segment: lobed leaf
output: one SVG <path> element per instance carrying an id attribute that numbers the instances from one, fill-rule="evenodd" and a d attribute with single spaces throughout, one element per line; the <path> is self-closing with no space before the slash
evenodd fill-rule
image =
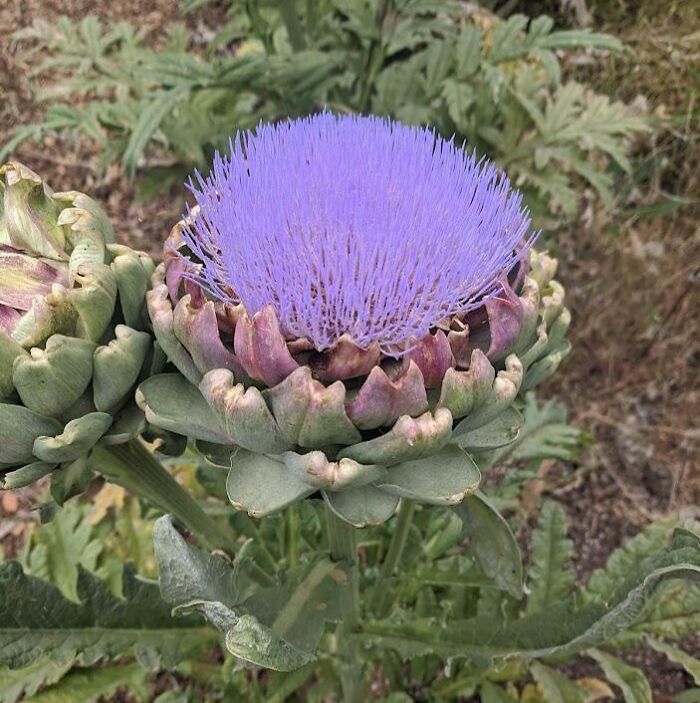
<path id="1" fill-rule="evenodd" d="M 541 508 L 537 526 L 532 535 L 531 565 L 528 572 L 529 593 L 526 610 L 528 614 L 546 610 L 551 603 L 555 603 L 568 597 L 575 582 L 575 574 L 570 566 L 574 544 L 567 537 L 567 524 L 566 515 L 562 507 L 553 501 L 548 501 Z"/>
<path id="2" fill-rule="evenodd" d="M 168 607 L 160 597 L 157 585 L 152 582 L 139 579 L 128 564 L 123 570 L 123 599 L 116 598 L 102 581 L 82 567 L 78 568 L 77 593 L 79 602 L 70 601 L 55 587 L 36 577 L 26 575 L 18 562 L 0 564 L 0 591 L 3 595 L 0 605 L 0 662 L 14 668 L 30 665 L 45 657 L 61 666 L 80 658 L 81 663 L 88 665 L 103 657 L 114 657 L 133 649 L 140 660 L 153 666 L 162 661 L 165 666 L 173 666 L 193 651 L 213 641 L 212 631 L 193 619 L 173 620 Z"/>
<path id="3" fill-rule="evenodd" d="M 442 626 L 432 620 L 405 622 L 383 621 L 365 624 L 362 635 L 374 643 L 393 648 L 405 656 L 433 653 L 448 657 L 463 657 L 482 665 L 490 666 L 497 661 L 514 657 L 529 659 L 571 654 L 607 642 L 631 626 L 642 611 L 645 604 L 660 584 L 671 579 L 700 580 L 700 546 L 688 542 L 682 533 L 676 532 L 670 546 L 643 560 L 629 572 L 607 601 L 596 600 L 582 604 L 573 599 L 552 604 L 542 613 L 536 613 L 508 622 L 490 614 L 452 622 Z"/>

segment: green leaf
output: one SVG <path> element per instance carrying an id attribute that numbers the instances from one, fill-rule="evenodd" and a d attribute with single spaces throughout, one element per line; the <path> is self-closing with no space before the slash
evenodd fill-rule
<path id="1" fill-rule="evenodd" d="M 126 688 L 133 697 L 140 701 L 145 701 L 147 693 L 146 683 L 149 673 L 138 663 L 124 665 L 114 665 L 86 670 L 76 670 L 66 676 L 58 683 L 42 691 L 31 698 L 31 703 L 91 703 L 111 697 L 121 688 Z"/>
<path id="2" fill-rule="evenodd" d="M 162 601 L 156 584 L 139 579 L 129 565 L 125 566 L 122 589 L 125 599 L 116 598 L 101 580 L 79 567 L 77 590 L 79 604 L 66 599 L 57 588 L 35 577 L 25 575 L 19 563 L 10 562 L 0 565 L 0 592 L 4 595 L 0 602 L 0 662 L 14 668 L 27 666 L 45 657 L 61 665 L 72 662 L 79 656 L 82 663 L 88 666 L 103 657 L 116 657 L 133 648 L 140 660 L 154 667 L 161 661 L 168 668 L 215 639 L 210 628 L 202 627 L 196 619 L 174 620 L 167 605 Z"/>
<path id="3" fill-rule="evenodd" d="M 470 450 L 479 451 L 507 446 L 516 440 L 524 423 L 523 416 L 513 407 L 507 409 L 486 425 L 466 432 L 458 436 L 457 442 L 460 447 Z"/>
<path id="4" fill-rule="evenodd" d="M 24 567 L 28 573 L 58 587 L 63 594 L 72 601 L 78 602 L 77 584 L 79 568 L 94 571 L 99 557 L 105 545 L 97 539 L 93 527 L 86 518 L 90 506 L 74 500 L 68 502 L 59 510 L 51 523 L 37 527 L 32 533 L 21 560 Z"/>
<path id="5" fill-rule="evenodd" d="M 164 119 L 171 113 L 175 106 L 186 94 L 187 90 L 179 87 L 168 91 L 160 92 L 146 101 L 145 106 L 131 132 L 123 157 L 124 164 L 129 176 L 133 177 L 148 144 Z"/>
<path id="6" fill-rule="evenodd" d="M 480 689 L 481 703 L 515 703 L 514 699 L 502 688 L 496 684 L 486 680 L 482 684 Z"/>
<path id="7" fill-rule="evenodd" d="M 323 492 L 323 496 L 332 511 L 342 519 L 356 527 L 360 528 L 370 525 L 377 525 L 386 521 L 394 514 L 399 502 L 399 497 L 380 490 L 371 485 L 347 489 L 337 492 Z"/>
<path id="8" fill-rule="evenodd" d="M 409 622 L 385 621 L 363 625 L 364 635 L 376 644 L 391 647 L 409 657 L 431 652 L 447 657 L 465 657 L 489 666 L 495 661 L 516 656 L 528 659 L 571 654 L 609 641 L 632 624 L 659 585 L 672 579 L 700 580 L 700 547 L 685 543 L 676 536 L 672 543 L 633 567 L 609 599 L 581 604 L 575 599 L 551 604 L 544 613 L 536 613 L 510 622 L 490 614 L 464 620 L 454 620 L 440 627 L 434 620 L 424 621 L 413 619 Z"/>
<path id="9" fill-rule="evenodd" d="M 646 641 L 653 649 L 667 656 L 668 659 L 684 668 L 687 673 L 692 677 L 695 684 L 700 687 L 700 661 L 687 653 L 680 648 L 658 639 L 648 637 Z"/>
<path id="10" fill-rule="evenodd" d="M 530 666 L 530 670 L 535 680 L 542 688 L 545 703 L 584 703 L 585 699 L 584 693 L 576 684 L 563 674 L 538 662 L 533 662 Z"/>
<path id="11" fill-rule="evenodd" d="M 522 410 L 524 424 L 514 442 L 495 452 L 495 460 L 502 461 L 506 459 L 517 461 L 539 460 L 554 458 L 566 461 L 575 460 L 582 444 L 583 432 L 567 424 L 567 414 L 564 406 L 551 400 L 539 407 L 534 392 L 528 392 L 525 397 L 525 404 Z"/>
<path id="12" fill-rule="evenodd" d="M 256 665 L 280 671 L 293 671 L 315 660 L 315 650 L 327 620 L 337 620 L 339 602 L 343 589 L 350 588 L 346 572 L 337 564 L 327 559 L 321 559 L 290 570 L 279 585 L 256 589 L 252 594 L 241 585 L 250 578 L 246 572 L 246 564 L 237 558 L 232 568 L 216 557 L 208 555 L 187 544 L 174 528 L 168 517 L 158 519 L 154 532 L 154 539 L 163 597 L 173 604 L 175 613 L 184 614 L 197 611 L 224 634 L 226 648 L 235 656 Z"/>
<path id="13" fill-rule="evenodd" d="M 589 598 L 595 598 L 602 601 L 610 599 L 621 582 L 627 577 L 631 570 L 635 569 L 647 558 L 655 554 L 667 544 L 673 529 L 671 524 L 658 522 L 645 527 L 643 531 L 612 552 L 608 558 L 605 567 L 597 570 L 592 573 L 586 585 L 586 592 Z"/>
<path id="14" fill-rule="evenodd" d="M 542 506 L 537 525 L 532 535 L 531 564 L 528 573 L 529 592 L 526 611 L 529 614 L 546 610 L 549 604 L 565 599 L 569 594 L 575 582 L 575 574 L 570 567 L 573 543 L 567 537 L 567 520 L 563 508 L 553 501 L 548 501 Z"/>
<path id="15" fill-rule="evenodd" d="M 282 462 L 264 455 L 250 452 L 240 449 L 233 457 L 226 484 L 227 494 L 232 505 L 239 510 L 244 510 L 254 517 L 262 517 L 278 511 L 294 502 L 318 490 L 301 479 L 298 474 L 289 468 Z"/>
<path id="16" fill-rule="evenodd" d="M 376 480 L 374 485 L 386 492 L 401 497 L 433 505 L 452 505 L 459 502 L 476 491 L 481 479 L 481 475 L 475 463 L 466 451 L 454 445 L 450 445 L 429 457 L 401 463 L 388 467 L 386 475 Z"/>
<path id="17" fill-rule="evenodd" d="M 599 663 L 609 681 L 621 689 L 625 703 L 653 703 L 652 691 L 649 683 L 642 671 L 625 663 L 621 660 L 609 654 L 597 649 L 587 650 L 587 654 Z"/>
<path id="18" fill-rule="evenodd" d="M 453 509 L 462 520 L 464 531 L 468 536 L 473 549 L 485 574 L 494 580 L 497 586 L 517 598 L 523 597 L 523 569 L 520 551 L 514 536 L 506 521 L 481 493 L 477 492 L 466 499 Z"/>
<path id="19" fill-rule="evenodd" d="M 71 664 L 59 665 L 49 660 L 38 660 L 29 666 L 18 669 L 10 669 L 4 666 L 0 666 L 0 703 L 16 703 L 23 697 L 27 699 L 35 694 L 39 688 L 53 684 L 60 680 L 71 668 Z"/>
<path id="20" fill-rule="evenodd" d="M 673 580 L 662 585 L 655 593 L 634 626 L 627 632 L 616 638 L 614 642 L 616 646 L 641 645 L 644 641 L 644 635 L 649 634 L 677 640 L 700 631 L 700 584 L 689 584 L 680 580 Z"/>
<path id="21" fill-rule="evenodd" d="M 540 48 L 553 49 L 590 48 L 604 49 L 610 51 L 619 52 L 624 49 L 624 45 L 615 37 L 611 35 L 600 33 L 595 33 L 588 30 L 562 30 L 550 33 L 549 35 L 538 40 L 537 44 Z"/>

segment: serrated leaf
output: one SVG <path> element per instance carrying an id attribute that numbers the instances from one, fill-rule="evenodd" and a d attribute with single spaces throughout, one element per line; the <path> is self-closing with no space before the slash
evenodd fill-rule
<path id="1" fill-rule="evenodd" d="M 670 581 L 662 586 L 654 595 L 633 627 L 627 632 L 620 635 L 613 643 L 617 646 L 638 645 L 643 643 L 643 636 L 649 634 L 677 640 L 700 631 L 700 584 L 688 584 L 682 581 Z"/>
<path id="2" fill-rule="evenodd" d="M 548 501 L 541 508 L 537 526 L 532 534 L 531 565 L 528 571 L 529 592 L 526 610 L 528 614 L 546 610 L 548 604 L 565 599 L 569 594 L 575 582 L 575 574 L 570 567 L 573 549 L 573 543 L 567 537 L 567 520 L 563 508 L 553 501 Z"/>
<path id="3" fill-rule="evenodd" d="M 619 584 L 627 577 L 631 570 L 639 566 L 643 561 L 663 548 L 668 541 L 673 529 L 671 525 L 662 523 L 652 523 L 640 533 L 627 541 L 620 547 L 614 550 L 608 558 L 605 567 L 594 571 L 591 575 L 586 585 L 586 592 L 589 598 L 596 598 L 601 601 L 605 601 L 612 597 Z"/>
<path id="4" fill-rule="evenodd" d="M 35 528 L 22 556 L 21 561 L 28 573 L 57 586 L 66 597 L 77 602 L 78 598 L 77 589 L 78 569 L 81 567 L 94 572 L 99 557 L 105 545 L 95 537 L 93 525 L 86 519 L 90 506 L 77 500 L 71 500 L 58 510 L 51 523 Z"/>
<path id="5" fill-rule="evenodd" d="M 40 687 L 51 685 L 60 680 L 71 669 L 71 664 L 58 665 L 49 660 L 38 660 L 27 667 L 16 669 L 10 669 L 4 666 L 0 666 L 0 703 L 16 703 L 22 698 L 27 699 L 34 695 Z"/>
<path id="6" fill-rule="evenodd" d="M 123 585 L 124 600 L 115 597 L 104 583 L 84 569 L 79 567 L 77 589 L 78 603 L 66 599 L 56 587 L 23 572 L 19 562 L 10 562 L 0 566 L 0 591 L 3 595 L 0 605 L 0 662 L 14 668 L 26 666 L 44 657 L 61 665 L 72 662 L 79 656 L 83 664 L 90 664 L 103 657 L 115 657 L 133 648 L 140 659 L 154 665 L 162 660 L 165 666 L 173 666 L 193 651 L 216 640 L 215 633 L 195 619 L 176 620 L 172 618 L 169 607 L 162 601 L 156 583 L 139 579 L 128 565 L 124 568 Z"/>
<path id="7" fill-rule="evenodd" d="M 137 663 L 124 665 L 114 665 L 86 670 L 76 670 L 66 676 L 58 683 L 42 691 L 31 698 L 31 703 L 94 703 L 98 700 L 111 697 L 119 688 L 127 688 L 130 694 L 138 701 L 146 700 L 146 681 L 149 673 Z"/>
<path id="8" fill-rule="evenodd" d="M 515 440 L 510 444 L 490 454 L 491 462 L 543 460 L 553 458 L 571 462 L 576 459 L 583 440 L 582 431 L 567 424 L 567 414 L 564 405 L 550 400 L 539 407 L 534 392 L 528 392 L 525 397 L 525 404 L 522 410 L 524 424 Z"/>
<path id="9" fill-rule="evenodd" d="M 634 622 L 653 593 L 661 583 L 673 579 L 700 580 L 700 548 L 675 540 L 671 544 L 633 567 L 607 601 L 598 600 L 582 604 L 575 598 L 553 604 L 543 613 L 537 613 L 512 621 L 504 621 L 499 617 L 490 614 L 464 620 L 453 620 L 439 628 L 434 620 L 405 622 L 385 621 L 364 624 L 363 631 L 372 642 L 393 648 L 406 656 L 434 653 L 447 657 L 466 657 L 479 664 L 490 666 L 496 661 L 517 656 L 527 659 L 571 654 L 607 642 L 626 629 Z"/>
<path id="10" fill-rule="evenodd" d="M 587 654 L 600 664 L 608 680 L 621 690 L 626 703 L 653 703 L 651 687 L 646 677 L 642 671 L 605 652 L 595 649 L 587 650 Z"/>

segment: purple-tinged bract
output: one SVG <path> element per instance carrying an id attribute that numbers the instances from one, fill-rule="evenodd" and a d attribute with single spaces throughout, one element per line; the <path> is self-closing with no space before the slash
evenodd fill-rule
<path id="1" fill-rule="evenodd" d="M 384 351 L 398 356 L 445 318 L 482 306 L 526 250 L 530 221 L 520 195 L 497 168 L 427 130 L 373 117 L 323 115 L 258 127 L 256 131 L 240 134 L 231 143 L 230 157 L 217 155 L 211 175 L 190 186 L 201 210 L 184 234 L 188 246 L 203 263 L 198 279 L 214 296 L 226 302 L 243 303 L 250 316 L 271 303 L 286 337 L 307 338 L 318 351 L 328 349 L 346 332 L 363 348 L 377 342 Z"/>

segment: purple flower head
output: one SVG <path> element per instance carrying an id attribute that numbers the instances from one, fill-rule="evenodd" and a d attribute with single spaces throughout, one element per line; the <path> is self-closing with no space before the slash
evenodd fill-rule
<path id="1" fill-rule="evenodd" d="M 286 337 L 306 337 L 319 351 L 329 348 L 346 332 L 363 348 L 377 342 L 384 351 L 398 356 L 447 317 L 474 309 L 500 290 L 499 284 L 526 250 L 530 220 L 520 195 L 494 166 L 423 128 L 409 127 L 378 117 L 340 116 L 326 113 L 273 125 L 264 124 L 231 140 L 231 156 L 216 156 L 212 173 L 205 179 L 199 173 L 190 187 L 201 210 L 184 235 L 188 246 L 203 263 L 197 280 L 219 300 L 243 304 L 250 316 L 271 303 Z"/>

